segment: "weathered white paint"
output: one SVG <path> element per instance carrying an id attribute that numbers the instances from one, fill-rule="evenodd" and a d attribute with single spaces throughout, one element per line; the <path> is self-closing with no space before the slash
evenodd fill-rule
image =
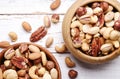
<path id="1" fill-rule="evenodd" d="M 120 62 L 120 57 L 119 57 L 112 61 L 101 65 L 91 65 L 83 63 L 74 58 L 70 53 L 60 54 L 56 53 L 56 52 L 54 49 L 55 45 L 60 45 L 58 44 L 64 43 L 62 36 L 62 23 L 64 16 L 64 15 L 68 9 L 71 5 L 71 4 L 75 2 L 77 0 L 61 0 L 62 2 L 60 6 L 57 10 L 53 11 L 51 11 L 49 7 L 53 0 L 1 0 L 0 3 L 0 41 L 1 41 L 5 40 L 10 41 L 11 43 L 12 44 L 20 42 L 29 42 L 29 38 L 32 32 L 36 30 L 39 26 L 43 25 L 43 19 L 44 15 L 49 15 L 47 16 L 51 17 L 51 14 L 56 13 L 60 14 L 60 21 L 58 24 L 54 24 L 52 23 L 50 28 L 48 28 L 48 33 L 44 38 L 37 42 L 34 42 L 41 45 L 44 47 L 45 47 L 45 42 L 47 37 L 49 36 L 53 36 L 54 40 L 54 41 L 51 47 L 46 49 L 52 52 L 55 57 L 60 65 L 62 74 L 62 79 L 69 79 L 68 75 L 68 71 L 71 69 L 74 69 L 78 71 L 78 76 L 76 79 L 113 79 L 120 79 L 120 66 L 119 68 Z M 65 63 L 64 60 L 66 56 L 70 56 L 75 63 L 76 63 L 76 67 L 74 68 L 68 68 Z M 25 21 L 29 22 L 32 27 L 32 29 L 31 33 L 28 33 L 24 31 L 21 25 L 21 24 L 24 20 Z M 10 37 L 9 39 L 8 34 L 11 30 L 12 31 L 16 32 L 18 36 L 18 40 L 16 42 L 11 42 L 10 40 Z M 1 48 L 0 50 L 1 52 Z"/>

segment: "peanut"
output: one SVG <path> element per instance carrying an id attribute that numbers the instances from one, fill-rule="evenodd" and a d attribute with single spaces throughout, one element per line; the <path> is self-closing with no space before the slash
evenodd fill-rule
<path id="1" fill-rule="evenodd" d="M 14 32 L 9 32 L 8 34 L 12 42 L 15 42 L 18 38 L 17 34 Z"/>

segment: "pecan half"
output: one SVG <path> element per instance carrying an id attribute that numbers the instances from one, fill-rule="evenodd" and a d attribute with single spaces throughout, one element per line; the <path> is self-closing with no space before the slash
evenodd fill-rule
<path id="1" fill-rule="evenodd" d="M 104 40 L 101 36 L 100 38 L 95 38 L 93 39 L 91 47 L 92 51 L 91 52 L 92 56 L 96 56 L 95 57 L 99 54 L 101 45 L 104 44 Z"/>
<path id="2" fill-rule="evenodd" d="M 30 38 L 31 43 L 32 42 L 35 42 L 43 38 L 47 33 L 47 31 L 44 26 L 39 27 L 35 32 L 33 32 Z"/>
<path id="3" fill-rule="evenodd" d="M 99 17 L 98 22 L 99 20 L 99 26 L 100 28 L 103 27 L 104 23 L 104 14 L 102 13 Z"/>
<path id="4" fill-rule="evenodd" d="M 18 68 L 21 69 L 25 69 L 27 67 L 25 58 L 21 57 L 14 56 L 11 60 L 12 64 Z"/>
<path id="5" fill-rule="evenodd" d="M 28 49 L 28 45 L 26 44 L 21 44 L 19 47 L 20 52 L 23 53 L 27 51 Z"/>

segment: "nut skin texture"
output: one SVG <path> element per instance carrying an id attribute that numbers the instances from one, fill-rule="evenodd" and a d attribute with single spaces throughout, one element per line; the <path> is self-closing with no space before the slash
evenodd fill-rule
<path id="1" fill-rule="evenodd" d="M 117 20 L 114 24 L 114 29 L 120 31 L 120 20 Z"/>
<path id="2" fill-rule="evenodd" d="M 79 17 L 85 14 L 86 14 L 87 11 L 86 8 L 82 7 L 79 7 L 76 11 L 76 13 Z"/>
<path id="3" fill-rule="evenodd" d="M 103 10 L 105 12 L 107 9 L 108 11 L 109 5 L 107 2 L 102 2 L 101 1 L 100 6 Z"/>
<path id="4" fill-rule="evenodd" d="M 50 6 L 51 10 L 53 10 L 57 9 L 60 5 L 61 4 L 61 0 L 55 0 Z"/>
<path id="5" fill-rule="evenodd" d="M 46 66 L 45 66 L 47 70 L 50 70 L 55 67 L 55 65 L 53 61 L 47 61 Z"/>
<path id="6" fill-rule="evenodd" d="M 31 34 L 30 39 L 31 42 L 35 42 L 43 38 L 47 33 L 47 31 L 44 26 L 39 27 L 36 31 L 35 31 Z"/>
<path id="7" fill-rule="evenodd" d="M 28 22 L 24 21 L 22 24 L 22 26 L 26 32 L 30 32 L 32 30 L 31 26 Z"/>
<path id="8" fill-rule="evenodd" d="M 51 21 L 54 23 L 58 23 L 60 18 L 59 15 L 60 14 L 53 14 L 51 17 Z"/>
<path id="9" fill-rule="evenodd" d="M 45 15 L 47 16 L 44 16 L 44 25 L 47 29 L 48 28 L 52 25 L 51 24 L 49 16 Z"/>
<path id="10" fill-rule="evenodd" d="M 10 46 L 10 43 L 7 41 L 1 41 L 0 44 L 0 48 L 6 48 Z"/>
<path id="11" fill-rule="evenodd" d="M 71 79 L 75 79 L 77 77 L 78 73 L 78 72 L 72 69 L 70 70 L 69 70 L 68 74 Z"/>
<path id="12" fill-rule="evenodd" d="M 37 58 L 39 59 L 36 59 L 32 62 L 36 65 L 38 64 L 41 63 L 42 60 L 40 59 L 42 58 Z"/>

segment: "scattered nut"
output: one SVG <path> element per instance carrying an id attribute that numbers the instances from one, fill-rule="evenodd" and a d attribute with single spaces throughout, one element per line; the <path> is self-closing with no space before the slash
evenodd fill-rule
<path id="1" fill-rule="evenodd" d="M 53 37 L 51 36 L 49 36 L 46 40 L 46 44 L 45 44 L 48 49 L 52 44 L 53 42 Z"/>
<path id="2" fill-rule="evenodd" d="M 17 39 L 18 38 L 16 33 L 14 32 L 9 32 L 8 34 L 12 42 L 15 42 Z"/>
<path id="3" fill-rule="evenodd" d="M 57 9 L 60 5 L 61 4 L 61 0 L 55 0 L 50 6 L 51 10 L 53 10 Z"/>
<path id="4" fill-rule="evenodd" d="M 27 22 L 25 20 L 22 24 L 23 27 L 26 32 L 30 32 L 32 29 L 31 25 Z"/>
<path id="5" fill-rule="evenodd" d="M 10 46 L 10 43 L 7 41 L 1 41 L 0 44 L 0 48 L 6 48 Z"/>
<path id="6" fill-rule="evenodd" d="M 44 16 L 44 26 L 48 28 L 49 26 L 50 28 L 51 24 L 49 16 L 45 15 L 47 16 Z"/>
<path id="7" fill-rule="evenodd" d="M 70 57 L 66 57 L 65 60 L 66 65 L 71 68 L 72 67 L 74 67 L 76 65 L 75 62 L 72 61 Z"/>
<path id="8" fill-rule="evenodd" d="M 78 73 L 78 72 L 72 69 L 70 70 L 69 70 L 68 74 L 71 79 L 75 79 L 77 77 Z"/>
<path id="9" fill-rule="evenodd" d="M 59 21 L 59 14 L 53 14 L 51 18 L 51 21 L 54 23 L 58 23 Z"/>
<path id="10" fill-rule="evenodd" d="M 64 53 L 66 51 L 66 47 L 65 44 L 60 45 L 62 46 L 55 46 L 55 48 L 56 52 L 60 53 Z"/>

